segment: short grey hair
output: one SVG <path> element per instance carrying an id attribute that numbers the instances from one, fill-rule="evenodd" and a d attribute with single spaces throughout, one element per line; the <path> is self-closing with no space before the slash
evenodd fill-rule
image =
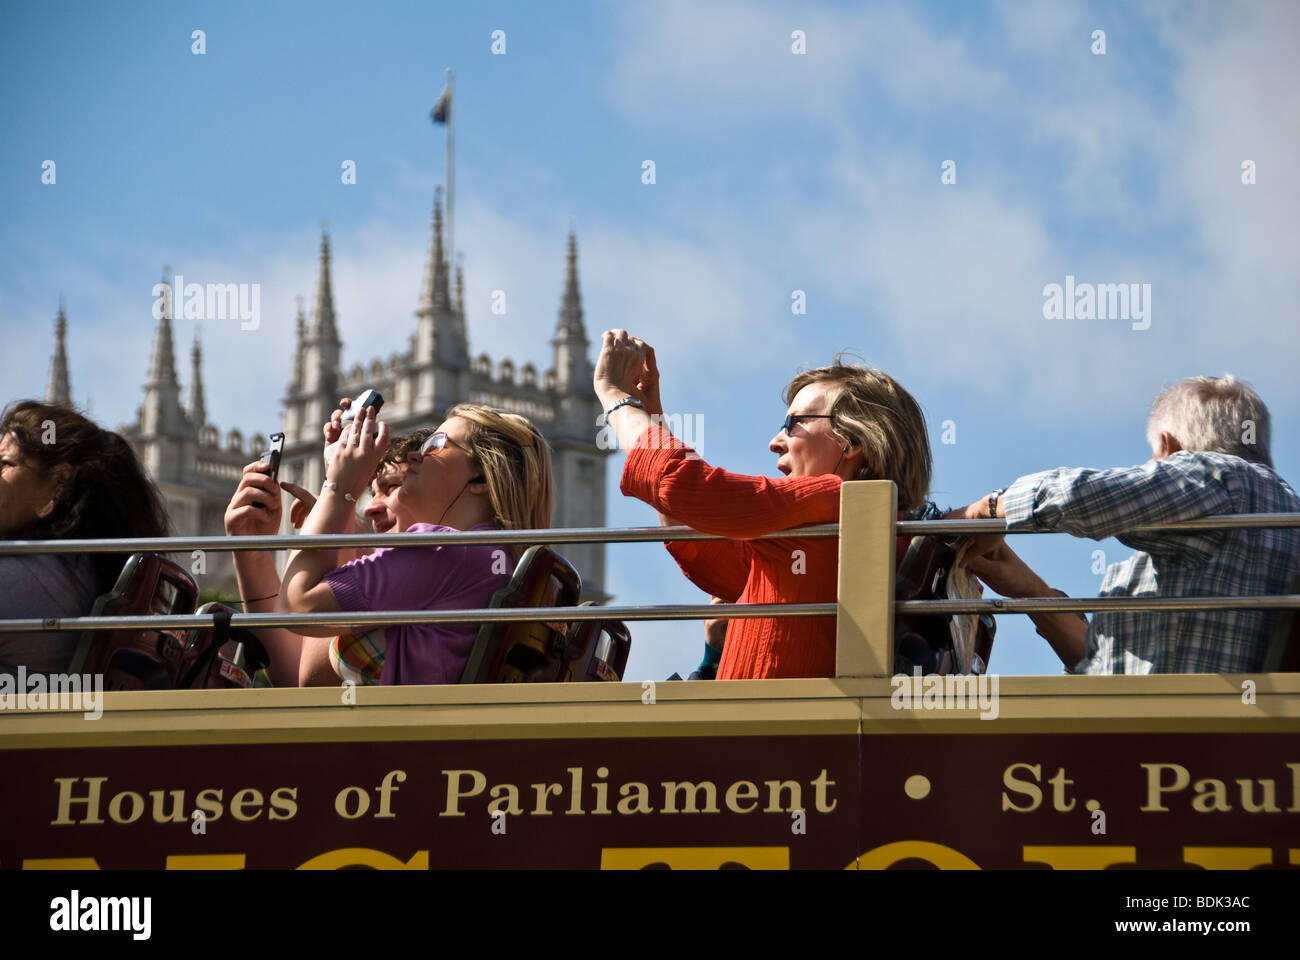
<path id="1" fill-rule="evenodd" d="M 1225 453 L 1272 467 L 1270 444 L 1270 417 L 1266 404 L 1248 384 L 1230 375 L 1222 377 L 1195 376 L 1169 386 L 1160 392 L 1153 402 L 1147 423 L 1147 437 L 1154 450 L 1158 447 L 1160 434 L 1167 431 L 1185 450 Z"/>

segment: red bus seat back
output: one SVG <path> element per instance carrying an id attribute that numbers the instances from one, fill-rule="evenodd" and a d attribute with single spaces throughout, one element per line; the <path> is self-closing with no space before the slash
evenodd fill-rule
<path id="1" fill-rule="evenodd" d="M 173 689 L 188 640 L 185 630 L 129 629 L 83 632 L 70 667 L 72 673 L 103 674 L 105 690 Z M 112 589 L 97 599 L 91 611 L 91 616 L 138 616 L 194 613 L 198 593 L 197 587 L 190 574 L 177 564 L 158 554 L 132 554 Z"/>
<path id="2" fill-rule="evenodd" d="M 620 679 L 630 646 L 630 637 L 625 626 L 615 621 L 572 622 L 539 622 L 483 623 L 461 677 L 461 683 L 504 683 L 580 681 L 591 679 Z M 530 547 L 519 561 L 508 585 L 495 593 L 489 605 L 493 609 L 549 606 L 578 606 L 581 593 L 581 577 L 569 562 L 544 544 Z"/>
<path id="3" fill-rule="evenodd" d="M 566 654 L 557 680 L 564 682 L 577 682 L 598 681 L 617 682 L 622 681 L 630 653 L 631 639 L 627 626 L 621 621 L 604 620 L 600 621 L 577 621 L 569 624 Z M 595 605 L 587 602 L 584 606 Z"/>
<path id="4" fill-rule="evenodd" d="M 175 685 L 182 688 L 250 688 L 254 686 L 257 671 L 269 665 L 269 656 L 260 640 L 249 630 L 229 627 L 229 615 L 241 612 L 218 602 L 211 602 L 200 607 L 197 613 L 214 616 L 214 625 L 189 630 Z"/>

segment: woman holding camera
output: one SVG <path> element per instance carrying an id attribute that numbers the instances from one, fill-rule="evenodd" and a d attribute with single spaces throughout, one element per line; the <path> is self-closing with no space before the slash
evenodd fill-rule
<path id="1" fill-rule="evenodd" d="M 550 450 L 542 435 L 526 418 L 473 403 L 454 406 L 443 423 L 409 458 L 399 497 L 414 521 L 405 532 L 444 532 L 460 530 L 549 528 L 553 509 Z M 458 545 L 452 546 L 384 548 L 340 566 L 335 550 L 300 550 L 292 553 L 285 571 L 278 609 L 296 613 L 351 611 L 437 610 L 487 607 L 494 592 L 506 584 L 521 550 L 502 545 Z M 375 429 L 373 411 L 364 408 L 344 434 L 328 466 L 321 495 L 302 526 L 303 534 L 343 533 L 349 530 L 357 501 L 388 447 L 389 437 L 385 422 Z M 419 624 L 387 627 L 381 684 L 458 683 L 477 631 L 477 624 Z M 313 636 L 332 636 L 340 631 L 333 626 L 301 631 Z"/>
<path id="2" fill-rule="evenodd" d="M 622 330 L 605 332 L 594 375 L 594 389 L 626 455 L 621 491 L 656 508 L 664 525 L 682 525 L 730 539 L 665 544 L 688 578 L 707 593 L 731 603 L 824 603 L 837 599 L 838 543 L 834 538 L 752 538 L 809 524 L 838 522 L 841 483 L 859 479 L 891 479 L 897 484 L 900 511 L 924 506 L 930 481 L 931 457 L 924 419 L 914 398 L 890 376 L 868 367 L 837 363 L 797 375 L 786 387 L 787 415 L 768 447 L 776 456 L 780 478 L 742 476 L 711 466 L 663 427 L 658 372 L 653 348 Z M 835 674 L 835 617 L 729 619 L 717 679 L 829 677 Z"/>

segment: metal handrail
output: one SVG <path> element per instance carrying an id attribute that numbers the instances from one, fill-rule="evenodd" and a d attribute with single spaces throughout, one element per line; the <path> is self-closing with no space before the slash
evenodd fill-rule
<path id="1" fill-rule="evenodd" d="M 796 604 L 734 604 L 625 605 L 561 607 L 494 608 L 435 611 L 351 612 L 302 614 L 268 613 L 232 614 L 231 626 L 251 629 L 308 626 L 390 626 L 431 623 L 498 623 L 550 621 L 566 622 L 616 620 L 633 621 L 769 618 L 835 616 L 838 602 Z M 1125 597 L 899 601 L 893 605 L 897 613 L 944 615 L 963 613 L 1079 613 L 1091 611 L 1134 611 L 1272 609 L 1300 609 L 1300 594 L 1248 597 Z M 79 631 L 102 631 L 118 629 L 201 629 L 214 625 L 214 614 L 171 614 L 0 620 L 0 633 Z"/>
<path id="2" fill-rule="evenodd" d="M 233 551 L 287 547 L 296 549 L 371 546 L 421 546 L 447 544 L 493 544 L 675 541 L 728 539 L 679 526 L 665 527 L 458 531 L 447 533 L 349 534 L 336 535 L 104 539 L 0 542 L 0 554 L 170 552 L 198 549 Z M 699 604 L 465 609 L 436 611 L 349 612 L 298 614 L 258 612 L 231 615 L 230 625 L 250 629 L 309 626 L 369 626 L 441 623 L 475 623 L 620 620 L 632 621 L 834 616 L 839 602 L 798 604 Z M 1092 611 L 1145 611 L 1259 609 L 1300 609 L 1300 594 L 1247 597 L 1132 597 L 984 599 L 894 601 L 895 614 L 949 615 L 967 613 L 1082 613 Z M 203 629 L 215 623 L 214 615 L 180 614 L 109 617 L 32 618 L 0 620 L 0 634 L 127 629 Z M 1214 516 L 1176 523 L 1135 528 L 1135 532 L 1175 532 L 1233 528 L 1300 527 L 1300 512 Z M 898 521 L 895 526 L 900 536 L 942 533 L 1035 533 L 1052 531 L 1007 531 L 1005 520 L 948 520 Z M 839 524 L 823 524 L 766 534 L 752 539 L 830 537 L 839 535 Z"/>
<path id="3" fill-rule="evenodd" d="M 728 540 L 725 536 L 703 533 L 685 526 L 616 528 L 596 527 L 516 530 L 490 530 L 425 533 L 227 536 L 0 541 L 0 555 L 87 553 L 183 552 L 195 549 L 216 552 L 240 552 L 250 550 L 454 545 L 602 543 Z M 1126 533 L 1192 533 L 1206 530 L 1248 528 L 1300 527 L 1300 512 L 1220 515 L 1167 524 L 1139 526 Z M 1035 529 L 1008 530 L 1005 519 L 897 521 L 897 535 L 1000 533 L 1013 535 L 1061 532 Z M 838 537 L 840 524 L 828 523 L 771 532 L 747 539 L 798 539 Z"/>

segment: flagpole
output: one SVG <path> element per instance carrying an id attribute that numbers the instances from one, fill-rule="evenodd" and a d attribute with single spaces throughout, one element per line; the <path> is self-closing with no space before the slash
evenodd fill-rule
<path id="1" fill-rule="evenodd" d="M 446 126 L 446 165 L 447 199 L 448 257 L 448 264 L 455 263 L 454 226 L 454 167 L 453 163 L 454 147 L 454 136 L 453 129 L 455 108 L 451 94 L 454 75 L 452 68 L 447 68 L 448 112 Z"/>

